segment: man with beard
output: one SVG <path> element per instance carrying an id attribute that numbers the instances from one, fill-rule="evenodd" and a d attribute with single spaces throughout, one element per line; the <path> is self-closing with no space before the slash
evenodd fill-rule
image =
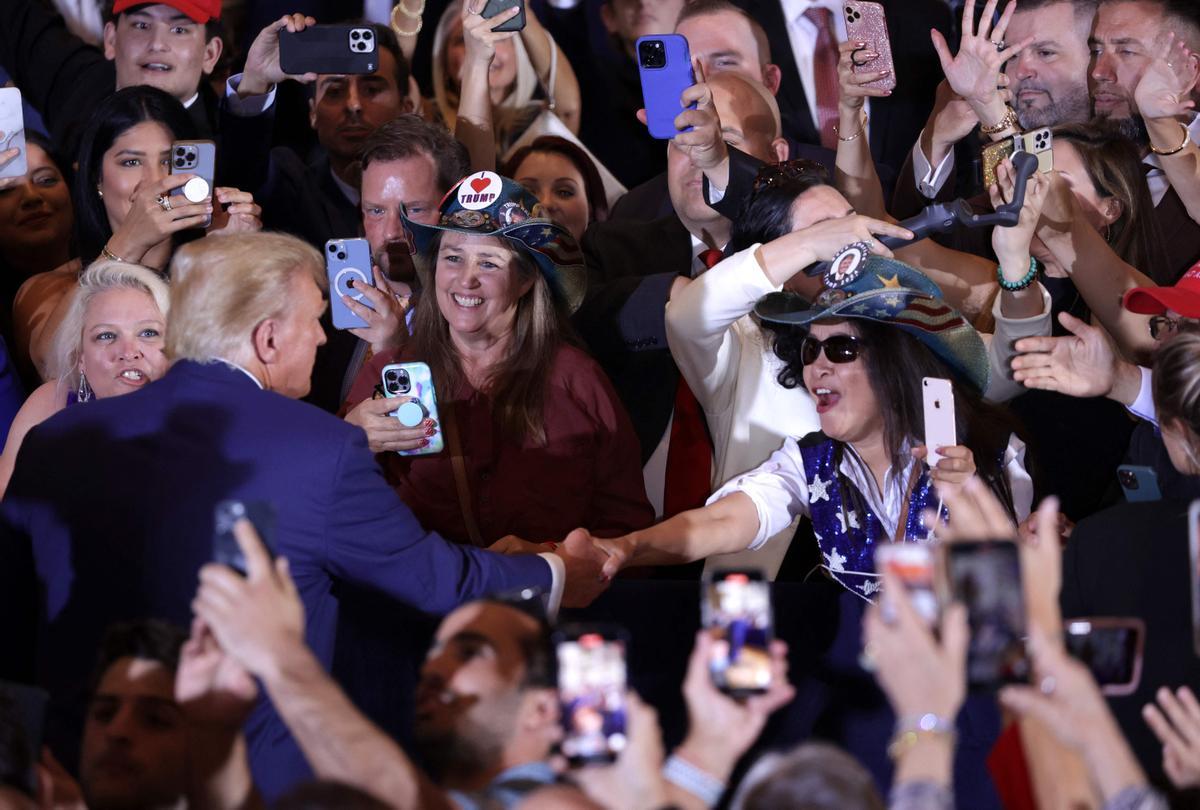
<path id="1" fill-rule="evenodd" d="M 1165 171 L 1160 157 L 1151 150 L 1145 123 L 1134 100 L 1136 90 L 1151 63 L 1162 53 L 1168 33 L 1173 32 L 1194 52 L 1200 49 L 1200 7 L 1192 0 L 1101 0 L 1090 44 L 1093 56 L 1091 93 L 1096 117 L 1114 120 L 1142 150 L 1147 180 L 1155 207 L 1154 218 L 1162 232 L 1172 237 L 1163 241 L 1164 265 L 1160 268 L 1139 268 L 1164 284 L 1172 284 L 1200 259 L 1200 226 L 1192 219 Z M 1200 118 L 1194 117 L 1185 126 L 1191 141 L 1200 140 Z M 1190 85 L 1184 95 L 1194 89 L 1196 78 L 1193 71 Z"/>

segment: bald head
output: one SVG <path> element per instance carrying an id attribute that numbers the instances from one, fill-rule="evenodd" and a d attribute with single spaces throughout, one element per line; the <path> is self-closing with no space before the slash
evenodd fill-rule
<path id="1" fill-rule="evenodd" d="M 787 143 L 781 136 L 781 120 L 779 108 L 774 97 L 762 84 L 735 73 L 723 72 L 708 77 L 708 82 L 713 94 L 714 105 L 721 122 L 724 141 L 745 152 L 768 163 L 787 159 Z"/>

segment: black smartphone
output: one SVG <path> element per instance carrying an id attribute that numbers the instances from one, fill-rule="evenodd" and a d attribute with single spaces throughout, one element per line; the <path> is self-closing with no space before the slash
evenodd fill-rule
<path id="1" fill-rule="evenodd" d="M 956 543 L 946 546 L 947 576 L 952 599 L 963 603 L 967 609 L 971 636 L 967 661 L 968 682 L 972 687 L 995 688 L 1003 684 L 1028 682 L 1031 670 L 1025 644 L 1026 616 L 1018 547 L 1007 539 L 993 541 Z"/>
<path id="2" fill-rule="evenodd" d="M 286 74 L 299 75 L 307 73 L 328 74 L 369 74 L 375 72 L 379 65 L 378 47 L 374 30 L 367 25 L 315 25 L 294 33 L 281 29 L 279 36 L 279 49 L 280 67 Z"/>
<path id="3" fill-rule="evenodd" d="M 573 766 L 613 762 L 626 745 L 626 719 L 625 700 L 627 673 L 626 664 L 627 634 L 620 628 L 612 625 L 567 625 L 556 632 L 553 638 L 556 649 L 559 695 L 563 733 L 561 752 Z"/>
<path id="4" fill-rule="evenodd" d="M 738 697 L 765 692 L 771 686 L 771 668 L 770 645 L 773 634 L 773 623 L 770 586 L 762 570 L 716 570 L 706 580 L 702 596 L 701 609 L 703 626 L 714 637 L 709 669 L 715 685 L 723 692 Z"/>
<path id="5" fill-rule="evenodd" d="M 1070 619 L 1064 622 L 1064 640 L 1068 652 L 1087 666 L 1104 694 L 1116 696 L 1128 695 L 1135 692 L 1140 682 L 1143 657 L 1145 626 L 1143 621 L 1137 618 L 1090 617 Z"/>
<path id="6" fill-rule="evenodd" d="M 0 725 L 11 725 L 17 727 L 22 751 L 15 751 L 17 757 L 9 764 L 25 772 L 20 778 L 22 788 L 32 797 L 36 797 L 38 793 L 36 766 L 40 759 L 43 744 L 46 713 L 49 696 L 46 691 L 40 688 L 12 682 L 0 681 Z"/>
<path id="7" fill-rule="evenodd" d="M 243 517 L 250 520 L 271 557 L 275 556 L 274 534 L 276 522 L 276 513 L 272 503 L 265 501 L 224 500 L 218 503 L 214 510 L 213 558 L 215 562 L 229 566 L 243 576 L 247 574 L 245 557 L 233 533 L 233 525 Z"/>
<path id="8" fill-rule="evenodd" d="M 512 7 L 519 7 L 519 13 L 510 20 L 492 30 L 499 32 L 512 32 L 524 30 L 526 23 L 525 0 L 488 0 L 481 13 L 482 18 L 489 19 Z"/>

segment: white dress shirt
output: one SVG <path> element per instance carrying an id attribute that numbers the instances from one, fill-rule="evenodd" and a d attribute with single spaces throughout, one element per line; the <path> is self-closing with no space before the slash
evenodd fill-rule
<path id="1" fill-rule="evenodd" d="M 787 31 L 794 58 L 814 125 L 819 128 L 819 119 L 814 75 L 813 58 L 819 33 L 816 25 L 802 15 L 812 7 L 824 7 L 832 13 L 832 21 L 839 44 L 847 40 L 847 31 L 842 3 L 831 0 L 779 0 L 787 26 Z M 870 111 L 870 99 L 865 99 L 864 109 L 869 119 Z"/>

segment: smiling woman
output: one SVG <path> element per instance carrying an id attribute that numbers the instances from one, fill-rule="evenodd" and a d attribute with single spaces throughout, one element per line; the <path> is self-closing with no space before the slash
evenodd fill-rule
<path id="1" fill-rule="evenodd" d="M 67 406 L 133 392 L 163 375 L 168 364 L 163 351 L 169 295 L 166 283 L 151 269 L 126 263 L 104 260 L 94 263 L 80 277 L 55 338 L 52 362 L 54 378 L 34 391 L 16 415 L 0 458 L 0 495 L 7 484 L 26 432 Z"/>

